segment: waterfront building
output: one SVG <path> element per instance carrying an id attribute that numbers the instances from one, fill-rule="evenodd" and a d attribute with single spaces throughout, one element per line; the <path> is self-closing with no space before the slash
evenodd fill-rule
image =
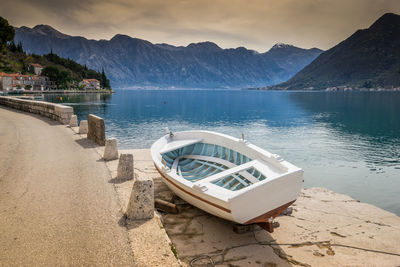
<path id="1" fill-rule="evenodd" d="M 79 87 L 81 87 L 86 90 L 99 90 L 100 88 L 100 82 L 96 79 L 84 79 L 80 82 L 79 83 Z"/>
<path id="2" fill-rule="evenodd" d="M 44 76 L 36 75 L 24 75 L 20 73 L 10 73 L 12 74 L 4 73 L 0 73 L 0 90 L 4 91 L 19 90 L 36 90 L 40 91 L 49 90 L 56 90 L 57 86 L 54 82 L 50 81 L 48 77 Z"/>
<path id="3" fill-rule="evenodd" d="M 0 90 L 4 91 L 8 91 L 12 89 L 12 79 L 13 79 L 11 75 L 6 73 L 0 73 Z"/>

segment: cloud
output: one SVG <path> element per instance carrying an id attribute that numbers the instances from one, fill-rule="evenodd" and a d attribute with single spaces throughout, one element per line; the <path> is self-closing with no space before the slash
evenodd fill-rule
<path id="1" fill-rule="evenodd" d="M 148 40 L 155 43 L 164 42 L 176 45 L 186 45 L 190 43 L 208 40 L 212 41 L 223 47 L 232 47 L 243 46 L 261 51 L 266 51 L 274 44 L 278 42 L 290 43 L 302 47 L 316 47 L 327 49 L 346 38 L 356 30 L 360 28 L 366 28 L 385 12 L 400 13 L 400 2 L 396 0 L 300 0 L 147 0 L 120 0 L 112 1 L 100 0 L 96 1 L 72 0 L 67 1 L 57 0 L 13 0 L 5 0 L 0 11 L 0 15 L 8 19 L 15 26 L 33 26 L 37 24 L 49 24 L 61 31 L 73 35 L 79 35 L 95 39 L 110 39 L 114 34 L 120 33 Z"/>

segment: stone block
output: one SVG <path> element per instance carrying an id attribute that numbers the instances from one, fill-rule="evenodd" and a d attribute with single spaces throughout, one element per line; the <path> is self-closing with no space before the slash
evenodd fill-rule
<path id="1" fill-rule="evenodd" d="M 51 112 L 56 115 L 58 121 L 62 123 L 63 124 L 69 124 L 71 116 L 73 115 L 73 108 L 71 107 L 58 104 L 53 104 L 53 106 L 51 108 L 50 106 L 48 107 L 54 110 L 54 112 L 55 113 Z M 50 114 L 52 114 L 51 113 L 47 113 Z"/>
<path id="2" fill-rule="evenodd" d="M 104 146 L 105 144 L 105 124 L 104 119 L 101 118 L 92 114 L 88 114 L 88 129 L 87 138 L 93 141 L 99 145 Z"/>
<path id="3" fill-rule="evenodd" d="M 154 184 L 152 178 L 144 178 L 139 176 L 136 180 L 133 185 L 131 194 L 129 202 L 127 207 L 126 214 L 127 218 L 131 220 L 151 219 L 154 215 Z"/>
<path id="4" fill-rule="evenodd" d="M 69 124 L 70 127 L 76 127 L 78 126 L 78 122 L 77 115 L 71 115 L 70 121 Z"/>
<path id="5" fill-rule="evenodd" d="M 86 120 L 81 120 L 81 121 L 79 125 L 79 134 L 87 134 L 88 132 L 88 121 Z"/>
<path id="6" fill-rule="evenodd" d="M 103 156 L 104 160 L 108 161 L 109 160 L 113 160 L 118 159 L 118 154 L 117 139 L 113 138 L 111 138 L 106 140 L 105 145 L 104 155 Z"/>
<path id="7" fill-rule="evenodd" d="M 119 161 L 117 171 L 117 177 L 118 179 L 129 180 L 134 178 L 134 169 L 133 154 L 121 154 L 119 158 Z"/>

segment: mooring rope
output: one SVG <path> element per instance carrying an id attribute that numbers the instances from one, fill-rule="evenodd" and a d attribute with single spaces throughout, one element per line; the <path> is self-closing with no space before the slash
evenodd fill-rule
<path id="1" fill-rule="evenodd" d="M 215 266 L 215 262 L 213 260 L 211 256 L 207 255 L 201 255 L 199 256 L 198 256 L 194 258 L 189 262 L 189 266 L 192 267 L 193 267 L 193 263 L 194 263 L 199 260 L 204 259 L 209 259 L 209 260 L 213 267 Z"/>

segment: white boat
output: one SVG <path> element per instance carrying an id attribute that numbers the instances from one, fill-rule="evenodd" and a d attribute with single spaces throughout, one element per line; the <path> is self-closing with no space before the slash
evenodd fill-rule
<path id="1" fill-rule="evenodd" d="M 245 140 L 243 135 L 241 140 L 224 134 L 208 131 L 181 131 L 173 134 L 169 133 L 157 140 L 151 147 L 151 155 L 155 165 L 168 187 L 180 197 L 189 203 L 209 213 L 224 219 L 241 224 L 250 224 L 257 223 L 265 229 L 271 232 L 273 231 L 272 220 L 293 203 L 299 195 L 303 180 L 303 170 L 284 160 L 278 155 L 269 153 Z"/>

